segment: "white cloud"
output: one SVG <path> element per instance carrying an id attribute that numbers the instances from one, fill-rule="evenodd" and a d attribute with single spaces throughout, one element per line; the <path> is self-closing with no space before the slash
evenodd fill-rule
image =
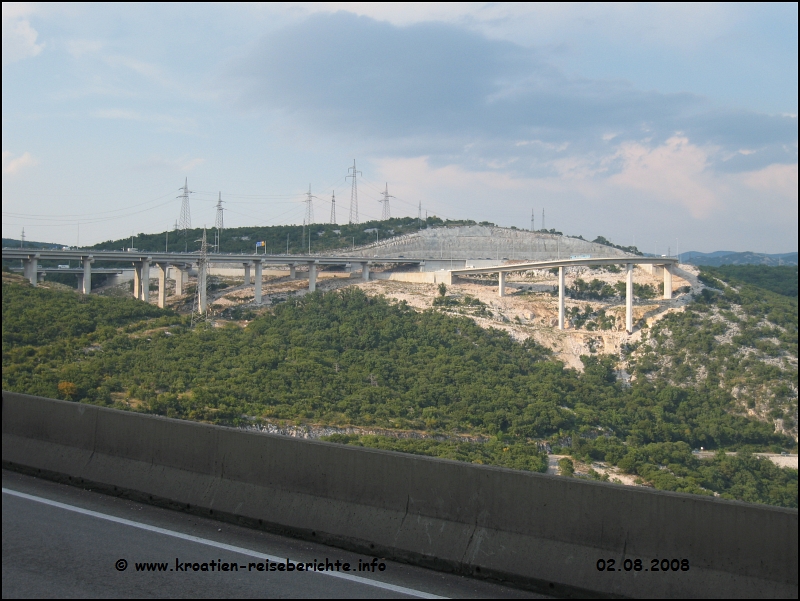
<path id="1" fill-rule="evenodd" d="M 13 154 L 9 151 L 3 151 L 2 154 L 3 170 L 3 174 L 12 176 L 17 174 L 20 171 L 29 167 L 35 166 L 40 162 L 27 151 L 17 158 L 11 158 Z"/>
<path id="2" fill-rule="evenodd" d="M 685 206 L 695 218 L 705 218 L 721 205 L 718 188 L 719 180 L 714 178 L 709 169 L 709 155 L 717 149 L 705 149 L 692 144 L 684 135 L 676 134 L 654 149 L 640 142 L 627 142 L 620 145 L 616 157 L 622 160 L 622 171 L 609 178 L 610 183 L 628 190 L 637 190 L 652 198 Z"/>
<path id="3" fill-rule="evenodd" d="M 37 44 L 38 33 L 32 26 L 27 18 L 33 11 L 31 5 L 24 3 L 11 3 L 3 2 L 2 7 L 2 62 L 3 66 L 20 60 L 38 55 L 44 49 L 44 43 Z"/>
<path id="4" fill-rule="evenodd" d="M 755 191 L 779 196 L 792 202 L 797 206 L 798 198 L 798 164 L 774 164 L 760 170 L 742 174 L 741 179 L 744 184 Z"/>

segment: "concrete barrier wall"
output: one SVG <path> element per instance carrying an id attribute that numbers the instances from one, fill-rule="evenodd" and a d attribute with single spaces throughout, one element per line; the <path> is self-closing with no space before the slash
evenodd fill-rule
<path id="1" fill-rule="evenodd" d="M 3 467 L 71 481 L 217 517 L 382 556 L 478 576 L 500 578 L 557 595 L 616 595 L 645 597 L 797 597 L 797 561 L 798 511 L 584 481 L 257 433 L 3 392 Z M 688 559 L 689 571 L 649 571 L 653 559 Z M 598 571 L 597 561 L 603 559 L 622 569 L 624 559 L 642 560 L 643 571 Z"/>

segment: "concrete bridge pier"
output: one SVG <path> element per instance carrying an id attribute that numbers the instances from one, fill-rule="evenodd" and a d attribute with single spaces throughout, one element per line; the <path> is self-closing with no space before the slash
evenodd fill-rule
<path id="1" fill-rule="evenodd" d="M 251 275 L 251 263 L 249 262 L 245 262 L 247 263 L 243 263 L 244 267 L 244 285 L 249 285 L 251 282 L 250 273 Z"/>
<path id="2" fill-rule="evenodd" d="M 499 277 L 498 296 L 504 298 L 505 294 L 506 272 L 499 272 Z"/>
<path id="3" fill-rule="evenodd" d="M 90 294 L 91 290 L 91 265 L 94 261 L 94 257 L 90 256 L 82 259 L 83 269 L 83 273 L 82 280 L 80 284 L 80 287 L 82 294 Z"/>
<path id="4" fill-rule="evenodd" d="M 172 266 L 175 276 L 175 295 L 179 296 L 183 295 L 184 275 L 185 277 L 186 270 L 180 267 L 176 266 Z"/>
<path id="5" fill-rule="evenodd" d="M 560 330 L 564 330 L 565 322 L 565 280 L 564 267 L 560 265 L 558 275 L 559 296 L 558 307 L 558 326 Z"/>
<path id="6" fill-rule="evenodd" d="M 309 262 L 308 266 L 309 272 L 309 292 L 314 292 L 316 288 L 317 267 L 316 263 Z"/>
<path id="7" fill-rule="evenodd" d="M 170 266 L 169 263 L 156 263 L 159 270 L 158 277 L 159 286 L 158 291 L 158 306 L 161 308 L 165 308 L 166 304 L 166 286 L 168 271 Z"/>
<path id="8" fill-rule="evenodd" d="M 628 263 L 626 266 L 626 332 L 631 335 L 633 328 L 633 264 Z"/>
<path id="9" fill-rule="evenodd" d="M 202 260 L 198 262 L 198 283 L 199 311 L 201 314 L 205 314 L 207 309 L 207 263 Z"/>
<path id="10" fill-rule="evenodd" d="M 133 288 L 133 295 L 135 299 L 140 300 L 142 297 L 141 293 L 142 277 L 142 262 L 133 262 L 134 269 Z"/>
<path id="11" fill-rule="evenodd" d="M 36 256 L 32 256 L 27 259 L 23 259 L 23 273 L 24 277 L 28 279 L 32 286 L 37 286 L 38 259 L 38 255 Z"/>
<path id="12" fill-rule="evenodd" d="M 255 304 L 261 304 L 262 300 L 262 282 L 263 278 L 262 265 L 262 261 L 257 259 L 254 263 L 255 280 L 254 285 L 254 300 Z"/>
<path id="13" fill-rule="evenodd" d="M 142 260 L 141 265 L 141 299 L 145 302 L 149 302 L 150 268 L 150 258 Z"/>
<path id="14" fill-rule="evenodd" d="M 369 264 L 367 263 L 363 263 L 362 266 L 362 280 L 364 281 L 368 281 L 369 279 Z"/>
<path id="15" fill-rule="evenodd" d="M 664 284 L 663 299 L 668 300 L 672 299 L 672 265 L 667 264 L 663 266 L 664 278 Z"/>
<path id="16" fill-rule="evenodd" d="M 297 279 L 296 270 L 296 264 L 290 264 L 289 267 L 289 280 L 293 280 Z"/>

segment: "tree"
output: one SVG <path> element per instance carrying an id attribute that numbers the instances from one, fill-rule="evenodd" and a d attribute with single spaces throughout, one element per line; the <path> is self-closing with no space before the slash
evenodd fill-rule
<path id="1" fill-rule="evenodd" d="M 440 296 L 444 297 L 446 294 L 447 289 L 446 285 L 443 282 L 439 284 L 438 289 Z"/>
<path id="2" fill-rule="evenodd" d="M 57 388 L 59 392 L 63 399 L 68 401 L 72 400 L 77 395 L 78 391 L 77 385 L 72 382 L 66 381 L 60 381 Z"/>

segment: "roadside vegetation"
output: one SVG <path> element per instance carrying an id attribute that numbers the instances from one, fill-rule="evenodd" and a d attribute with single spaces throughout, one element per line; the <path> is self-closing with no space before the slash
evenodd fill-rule
<path id="1" fill-rule="evenodd" d="M 446 315 L 436 309 L 421 312 L 353 288 L 289 300 L 243 323 L 201 324 L 191 329 L 187 317 L 130 299 L 103 298 L 32 286 L 3 277 L 3 389 L 231 426 L 247 426 L 267 422 L 328 424 L 417 432 L 418 438 L 366 435 L 333 435 L 329 441 L 541 472 L 548 467 L 543 447 L 585 461 L 604 461 L 661 489 L 797 508 L 797 471 L 777 467 L 751 453 L 797 449 L 789 424 L 797 413 L 797 300 L 715 272 L 702 275 L 719 291 L 707 290 L 685 309 L 658 322 L 638 346 L 627 348 L 625 360 L 634 375 L 630 381 L 618 378 L 620 366 L 616 357 L 583 357 L 584 371 L 567 369 L 535 342 L 516 343 L 503 331 L 480 328 L 468 317 Z M 739 453 L 700 460 L 692 451 L 701 448 Z"/>

